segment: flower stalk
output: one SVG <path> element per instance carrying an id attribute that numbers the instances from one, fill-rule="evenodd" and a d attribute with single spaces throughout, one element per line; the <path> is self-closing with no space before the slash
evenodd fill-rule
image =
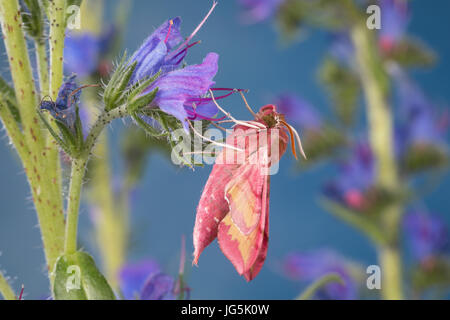
<path id="1" fill-rule="evenodd" d="M 377 184 L 397 195 L 400 184 L 396 165 L 393 141 L 394 135 L 391 110 L 387 101 L 388 87 L 388 78 L 385 73 L 384 68 L 377 54 L 377 48 L 375 44 L 374 34 L 367 29 L 364 20 L 352 26 L 351 35 L 356 53 L 356 60 L 359 70 L 365 96 L 369 129 L 369 139 L 377 164 Z M 382 294 L 385 299 L 403 299 L 402 284 L 401 260 L 399 254 L 398 239 L 399 235 L 400 221 L 403 209 L 401 204 L 397 202 L 390 205 L 381 213 L 383 228 L 387 234 L 387 243 L 378 246 L 379 256 L 383 278 L 382 285 Z"/>
<path id="2" fill-rule="evenodd" d="M 36 109 L 38 102 L 38 97 L 34 83 L 30 60 L 18 4 L 18 0 L 0 0 L 0 17 L 4 42 L 7 53 L 19 111 L 21 119 L 21 130 L 4 107 L 0 107 L 2 120 L 11 136 L 11 140 L 18 151 L 25 169 L 32 193 L 33 199 L 38 216 L 47 264 L 50 271 L 57 257 L 62 253 L 64 234 L 64 218 L 62 206 L 61 193 L 56 191 L 54 178 L 55 168 L 50 167 L 49 153 L 45 146 L 44 132 L 41 128 Z"/>
<path id="3" fill-rule="evenodd" d="M 15 300 L 17 299 L 13 290 L 9 284 L 7 280 L 2 273 L 1 271 L 0 274 L 0 293 L 4 298 L 6 300 Z"/>
<path id="4" fill-rule="evenodd" d="M 64 250 L 65 254 L 72 254 L 76 252 L 77 248 L 77 233 L 78 225 L 79 209 L 82 186 L 86 165 L 86 159 L 73 159 L 72 162 L 71 169 L 70 184 L 68 198 L 67 217 L 66 224 L 65 241 Z"/>
<path id="5" fill-rule="evenodd" d="M 123 117 L 127 114 L 126 105 L 123 105 L 112 110 L 101 114 L 93 125 L 89 134 L 86 139 L 85 144 L 81 153 L 78 157 L 72 159 L 69 193 L 68 198 L 67 216 L 65 238 L 64 252 L 67 254 L 75 253 L 77 249 L 77 234 L 80 202 L 82 186 L 87 164 L 90 154 L 105 126 L 115 119 Z"/>

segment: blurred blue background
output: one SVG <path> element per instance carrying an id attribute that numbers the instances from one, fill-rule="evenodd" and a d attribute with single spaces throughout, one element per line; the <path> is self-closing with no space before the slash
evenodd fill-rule
<path id="1" fill-rule="evenodd" d="M 205 299 L 291 299 L 299 293 L 302 287 L 281 276 L 278 263 L 285 254 L 294 250 L 311 250 L 325 247 L 332 248 L 348 258 L 361 262 L 365 266 L 376 263 L 376 251 L 364 237 L 323 210 L 318 203 L 321 185 L 333 174 L 333 166 L 323 164 L 301 174 L 295 169 L 293 157 L 287 154 L 281 162 L 281 170 L 271 180 L 270 241 L 267 260 L 259 276 L 249 284 L 239 276 L 214 243 L 203 252 L 198 267 L 190 267 L 191 256 L 188 255 L 188 282 L 192 290 L 192 298 Z M 219 71 L 215 79 L 218 87 L 249 88 L 248 100 L 255 110 L 269 101 L 277 93 L 288 91 L 296 92 L 312 102 L 317 109 L 326 114 L 329 109 L 329 102 L 317 79 L 318 67 L 328 47 L 327 35 L 315 31 L 301 35 L 303 40 L 287 45 L 282 43 L 274 26 L 269 23 L 246 26 L 240 23 L 236 0 L 221 1 L 212 16 L 196 37 L 203 42 L 190 50 L 187 63 L 199 63 L 207 52 L 214 51 L 220 54 Z M 169 273 L 176 274 L 179 258 L 181 236 L 186 235 L 188 253 L 192 252 L 192 234 L 197 204 L 211 167 L 199 168 L 194 172 L 174 167 L 164 156 L 154 155 L 149 160 L 149 165 L 133 200 L 132 221 L 133 229 L 129 258 L 133 261 L 145 258 L 156 258 Z M 4 134 L 0 148 L 0 268 L 16 280 L 12 283 L 16 289 L 25 284 L 26 299 L 40 298 L 48 294 L 45 265 L 37 222 L 24 173 Z M 412 21 L 408 32 L 422 39 L 439 54 L 439 59 L 435 69 L 414 72 L 415 77 L 430 97 L 439 102 L 450 102 L 450 43 L 446 34 L 450 29 L 450 1 L 436 0 L 431 3 L 426 1 L 412 1 Z M 124 47 L 130 52 L 136 49 L 147 35 L 168 17 L 181 16 L 183 33 L 188 36 L 210 7 L 211 1 L 155 0 L 135 0 L 126 32 Z M 426 197 L 423 203 L 429 210 L 440 214 L 449 222 L 450 199 L 446 190 L 450 190 L 450 177 L 446 173 L 437 189 Z M 84 208 L 81 217 L 80 240 L 84 248 L 95 254 L 88 213 Z M 250 118 L 239 96 L 223 100 L 222 105 L 240 119 Z M 116 148 L 123 125 L 119 120 L 109 128 Z M 112 17 L 115 1 L 105 1 L 107 8 L 106 17 Z M 122 170 L 117 154 L 112 152 L 115 170 Z M 7 74 L 6 55 L 1 54 L 2 74 Z"/>

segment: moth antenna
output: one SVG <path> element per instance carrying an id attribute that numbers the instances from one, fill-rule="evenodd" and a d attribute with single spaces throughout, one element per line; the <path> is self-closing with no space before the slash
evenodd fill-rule
<path id="1" fill-rule="evenodd" d="M 226 111 L 222 108 L 220 106 L 217 102 L 211 89 L 209 89 L 211 96 L 213 102 L 219 110 L 223 113 L 235 123 L 255 129 L 261 129 L 257 126 L 255 126 L 248 123 L 244 121 L 241 121 L 237 120 L 233 117 L 232 117 L 230 113 Z"/>
<path id="2" fill-rule="evenodd" d="M 211 122 L 212 125 L 219 129 L 225 131 L 223 132 L 229 133 L 232 131 L 230 130 L 225 128 L 216 124 L 217 123 Z"/>
<path id="3" fill-rule="evenodd" d="M 296 151 L 295 141 L 294 134 L 292 130 L 287 123 L 281 120 L 280 123 L 286 127 L 286 128 L 289 132 L 290 141 L 291 147 L 292 152 L 296 160 L 298 160 L 297 154 Z"/>
<path id="4" fill-rule="evenodd" d="M 252 109 L 248 103 L 242 90 L 238 90 L 243 100 L 245 105 L 251 114 L 256 118 L 256 114 Z"/>
<path id="5" fill-rule="evenodd" d="M 202 134 L 195 130 L 195 129 L 192 124 L 188 119 L 187 121 L 190 127 L 196 135 L 203 139 L 216 145 L 224 147 L 229 148 L 236 151 L 243 152 L 244 150 L 235 147 L 224 143 L 220 143 L 211 139 L 204 137 Z"/>
<path id="6" fill-rule="evenodd" d="M 71 103 L 71 99 L 73 95 L 77 93 L 79 91 L 85 88 L 90 87 L 98 87 L 101 85 L 99 84 L 91 84 L 89 85 L 84 85 L 74 90 L 69 94 L 68 101 L 68 107 L 70 107 Z"/>
<path id="7" fill-rule="evenodd" d="M 299 146 L 299 149 L 301 154 L 306 161 L 307 157 L 302 146 L 302 143 L 300 137 L 298 133 L 294 128 L 284 121 L 279 121 L 284 125 L 285 125 L 291 134 L 293 133 Z"/>

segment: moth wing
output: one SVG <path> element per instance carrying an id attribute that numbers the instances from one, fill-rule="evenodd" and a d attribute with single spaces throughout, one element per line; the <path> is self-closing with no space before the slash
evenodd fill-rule
<path id="1" fill-rule="evenodd" d="M 269 191 L 270 177 L 267 173 L 267 168 L 260 164 L 251 164 L 250 163 L 241 167 L 225 189 L 225 196 L 228 202 L 229 208 L 229 212 L 219 225 L 218 234 L 218 241 L 221 249 L 226 256 L 233 264 L 239 274 L 244 275 L 248 282 L 253 279 L 260 270 L 263 264 L 267 253 L 268 235 Z"/>
<path id="2" fill-rule="evenodd" d="M 197 264 L 201 252 L 217 237 L 218 227 L 219 224 L 229 211 L 229 205 L 225 198 L 225 189 L 228 184 L 236 174 L 242 164 L 237 161 L 238 155 L 235 151 L 224 148 L 217 158 L 215 164 L 202 193 L 197 209 L 196 218 L 193 235 L 194 249 L 194 259 L 193 263 Z M 242 136 L 242 132 L 236 130 L 227 137 L 226 144 L 245 149 L 245 137 Z"/>

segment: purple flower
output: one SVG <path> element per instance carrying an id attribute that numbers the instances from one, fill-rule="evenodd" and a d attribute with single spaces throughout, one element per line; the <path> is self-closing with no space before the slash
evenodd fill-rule
<path id="1" fill-rule="evenodd" d="M 142 94 L 150 92 L 158 87 L 158 91 L 152 103 L 152 106 L 157 106 L 165 112 L 172 115 L 181 121 L 186 129 L 188 128 L 186 120 L 188 117 L 188 111 L 192 111 L 193 101 L 197 100 L 201 110 L 199 114 L 213 115 L 217 113 L 216 107 L 212 104 L 202 104 L 201 97 L 206 94 L 211 87 L 215 82 L 212 80 L 216 74 L 218 69 L 218 54 L 214 53 L 209 53 L 205 58 L 201 64 L 197 65 L 188 66 L 184 68 L 167 73 L 161 76 L 148 88 Z"/>
<path id="2" fill-rule="evenodd" d="M 354 146 L 350 158 L 340 165 L 337 177 L 326 185 L 325 190 L 326 195 L 348 207 L 359 210 L 364 209 L 366 205 L 365 194 L 374 183 L 376 172 L 375 160 L 369 145 L 367 142 L 360 142 Z"/>
<path id="3" fill-rule="evenodd" d="M 175 282 L 174 278 L 170 276 L 163 273 L 157 273 L 152 275 L 147 279 L 141 292 L 140 299 L 143 300 L 175 300 Z"/>
<path id="4" fill-rule="evenodd" d="M 381 28 L 379 34 L 379 42 L 381 49 L 385 51 L 389 51 L 401 40 L 405 33 L 409 18 L 409 14 L 408 10 L 407 1 L 403 0 L 380 0 L 381 18 Z"/>
<path id="5" fill-rule="evenodd" d="M 337 33 L 331 33 L 331 41 L 330 52 L 331 56 L 344 65 L 350 65 L 354 59 L 354 47 L 351 39 L 349 34 L 344 32 Z"/>
<path id="6" fill-rule="evenodd" d="M 136 61 L 137 63 L 136 68 L 130 81 L 131 83 L 135 83 L 136 81 L 150 77 L 161 70 L 163 73 L 169 71 L 176 69 L 182 61 L 186 54 L 187 49 L 179 50 L 175 54 L 169 55 L 172 50 L 183 41 L 180 31 L 181 18 L 178 17 L 168 20 L 159 27 L 146 39 L 142 45 L 133 55 L 130 60 L 131 63 Z"/>
<path id="7" fill-rule="evenodd" d="M 106 54 L 110 48 L 116 33 L 114 27 L 110 27 L 105 32 L 100 35 L 96 35 L 88 32 L 69 34 L 65 39 L 64 58 L 65 70 L 67 74 L 75 73 L 82 78 L 90 75 L 97 71 L 98 71 L 102 74 L 104 73 L 102 59 Z"/>
<path id="8" fill-rule="evenodd" d="M 169 300 L 175 298 L 174 288 L 175 286 L 175 280 L 171 277 L 161 272 L 159 265 L 154 260 L 145 260 L 138 263 L 125 265 L 121 270 L 119 274 L 120 286 L 124 298 L 128 300 L 136 299 L 145 300 Z"/>
<path id="9" fill-rule="evenodd" d="M 59 121 L 64 124 L 69 128 L 74 131 L 75 130 L 76 114 L 76 106 L 79 102 L 81 91 L 82 90 L 74 91 L 78 88 L 75 82 L 76 75 L 73 75 L 67 79 L 67 81 L 63 83 L 59 90 L 57 98 L 55 102 L 46 100 L 42 101 L 40 105 L 40 110 L 48 110 L 53 117 Z"/>
<path id="10" fill-rule="evenodd" d="M 248 23 L 253 23 L 260 22 L 264 20 L 269 18 L 274 15 L 280 6 L 285 0 L 239 0 L 240 4 L 245 11 L 243 15 L 243 20 Z"/>
<path id="11" fill-rule="evenodd" d="M 448 252 L 449 247 L 448 236 L 448 232 L 444 221 L 439 216 L 425 213 L 420 211 L 411 211 L 404 216 L 404 226 L 408 242 L 414 257 L 422 263 L 432 260 L 437 255 Z"/>
<path id="12" fill-rule="evenodd" d="M 345 284 L 335 283 L 331 283 L 327 285 L 318 292 L 316 297 L 320 299 L 357 299 L 357 290 L 356 285 L 349 272 L 348 268 L 348 264 L 343 258 L 328 250 L 320 250 L 315 252 L 305 253 L 291 253 L 283 260 L 283 268 L 286 275 L 292 279 L 298 281 L 303 281 L 312 282 L 329 273 L 336 273 L 341 277 Z"/>
<path id="13" fill-rule="evenodd" d="M 405 144 L 404 148 L 413 145 L 420 145 L 425 144 L 441 146 L 445 145 L 446 117 L 438 115 L 432 102 L 427 98 L 422 90 L 397 66 L 393 66 L 390 70 L 396 83 L 398 95 L 399 111 L 399 121 L 398 125 L 403 134 L 402 142 Z"/>
<path id="14" fill-rule="evenodd" d="M 187 119 L 204 119 L 213 120 L 212 118 L 217 112 L 215 105 L 211 103 L 211 99 L 204 97 L 214 83 L 213 79 L 218 69 L 218 54 L 209 52 L 201 64 L 188 66 L 177 70 L 186 55 L 188 49 L 192 46 L 189 42 L 207 20 L 217 4 L 215 1 L 210 10 L 198 26 L 184 42 L 179 30 L 181 19 L 177 18 L 166 21 L 149 36 L 141 47 L 131 57 L 130 62 L 137 62 L 136 68 L 130 81 L 131 84 L 149 77 L 161 71 L 161 75 L 147 88 L 143 91 L 142 96 L 158 88 L 157 94 L 149 107 L 158 107 L 163 111 L 175 117 L 183 123 L 184 128 L 188 130 Z"/>
<path id="15" fill-rule="evenodd" d="M 317 131 L 321 129 L 322 124 L 322 120 L 319 114 L 311 104 L 305 100 L 293 94 L 286 93 L 278 96 L 274 103 L 279 111 L 281 113 L 285 115 L 287 120 L 298 125 L 301 129 L 306 130 L 310 130 Z"/>

